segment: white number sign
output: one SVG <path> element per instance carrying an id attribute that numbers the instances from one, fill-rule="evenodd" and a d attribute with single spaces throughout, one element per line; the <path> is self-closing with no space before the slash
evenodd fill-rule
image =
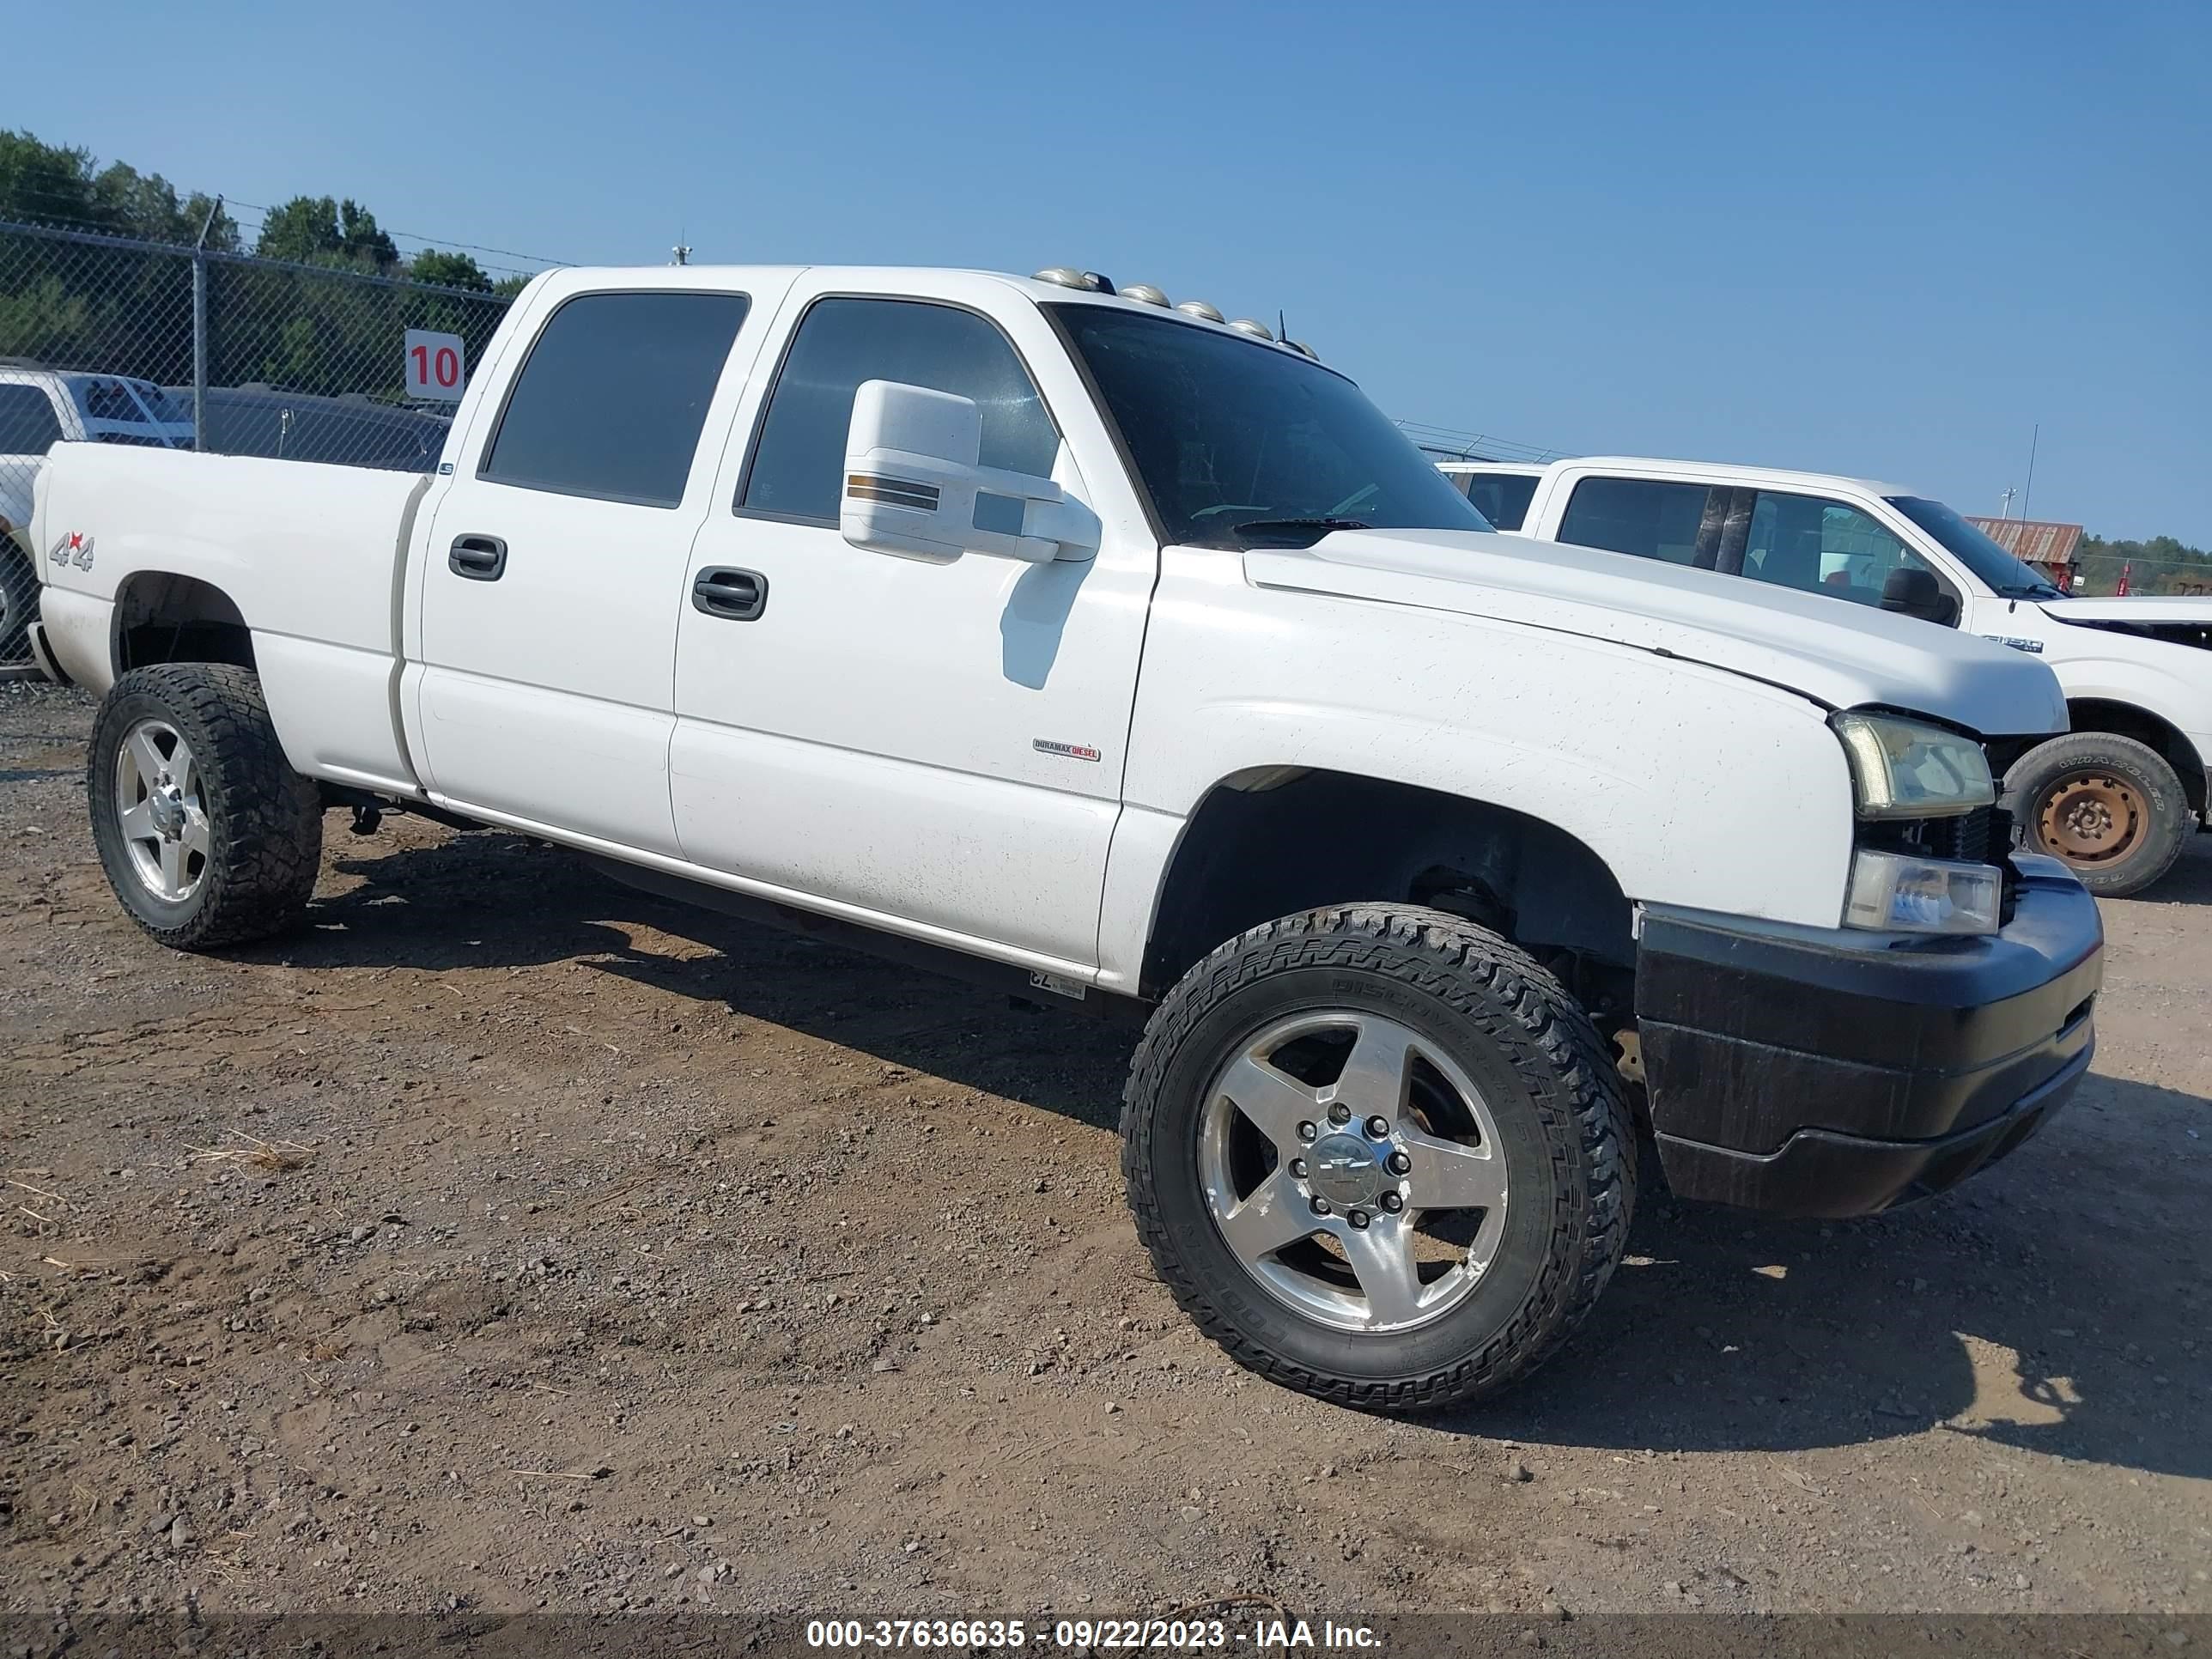
<path id="1" fill-rule="evenodd" d="M 459 335 L 409 328 L 404 333 L 404 365 L 406 390 L 410 398 L 457 402 L 462 398 L 465 383 L 465 343 Z"/>

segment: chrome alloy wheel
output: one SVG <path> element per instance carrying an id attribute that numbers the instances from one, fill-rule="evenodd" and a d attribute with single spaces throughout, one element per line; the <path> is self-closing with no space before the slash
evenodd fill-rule
<path id="1" fill-rule="evenodd" d="M 166 902 L 179 903 L 191 899 L 206 874 L 210 854 L 210 824 L 202 783 L 191 750 L 176 728 L 160 720 L 145 720 L 131 728 L 117 751 L 114 809 L 131 869 L 146 890 Z"/>
<path id="2" fill-rule="evenodd" d="M 1298 1014 L 1263 1028 L 1212 1082 L 1201 1110 L 1198 1145 L 1200 1179 L 1215 1222 L 1238 1261 L 1272 1296 L 1300 1314 L 1337 1329 L 1362 1334 L 1401 1333 L 1443 1317 L 1474 1291 L 1499 1246 L 1508 1202 L 1508 1176 L 1494 1121 L 1481 1096 L 1454 1061 L 1407 1026 L 1370 1012 L 1326 1009 Z"/>

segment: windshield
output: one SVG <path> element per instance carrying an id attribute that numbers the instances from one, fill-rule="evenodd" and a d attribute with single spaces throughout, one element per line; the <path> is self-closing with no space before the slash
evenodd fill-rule
<path id="1" fill-rule="evenodd" d="M 1048 307 L 1096 382 L 1165 534 L 1172 544 L 1239 547 L 1261 540 L 1312 539 L 1331 528 L 1360 527 L 1486 531 L 1491 527 L 1463 495 L 1352 382 L 1300 356 L 1211 326 L 1106 306 L 1074 304 Z"/>
<path id="2" fill-rule="evenodd" d="M 1916 497 L 1884 498 L 1955 556 L 1999 597 L 2010 599 L 2059 598 L 2062 592 L 2031 567 L 2018 559 L 1943 502 Z"/>

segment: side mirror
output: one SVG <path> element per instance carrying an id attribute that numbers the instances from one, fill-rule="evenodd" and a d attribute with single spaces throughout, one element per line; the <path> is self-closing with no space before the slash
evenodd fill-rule
<path id="1" fill-rule="evenodd" d="M 969 551 L 1038 563 L 1091 558 L 1099 548 L 1101 527 L 1097 515 L 1052 479 L 980 465 L 981 414 L 975 400 L 911 385 L 872 380 L 858 386 L 848 429 L 841 501 L 840 530 L 847 542 L 867 550 L 948 563 Z"/>
<path id="2" fill-rule="evenodd" d="M 1935 574 L 1924 569 L 1902 566 L 1891 571 L 1884 583 L 1881 609 L 1949 626 L 1956 620 L 1956 604 L 1942 589 Z"/>

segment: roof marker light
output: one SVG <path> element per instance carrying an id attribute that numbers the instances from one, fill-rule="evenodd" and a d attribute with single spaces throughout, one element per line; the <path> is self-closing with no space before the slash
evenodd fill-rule
<path id="1" fill-rule="evenodd" d="M 1273 343 L 1275 337 L 1273 331 L 1263 323 L 1247 318 L 1235 319 L 1227 325 L 1230 328 L 1255 338 Z"/>
<path id="2" fill-rule="evenodd" d="M 1165 307 L 1170 304 L 1164 291 L 1152 284 L 1139 283 L 1128 285 L 1120 290 L 1121 297 L 1154 307 Z"/>
<path id="3" fill-rule="evenodd" d="M 1223 324 L 1226 320 L 1220 311 L 1205 301 L 1193 300 L 1182 302 L 1175 307 L 1177 311 L 1195 319 L 1216 324 Z"/>

